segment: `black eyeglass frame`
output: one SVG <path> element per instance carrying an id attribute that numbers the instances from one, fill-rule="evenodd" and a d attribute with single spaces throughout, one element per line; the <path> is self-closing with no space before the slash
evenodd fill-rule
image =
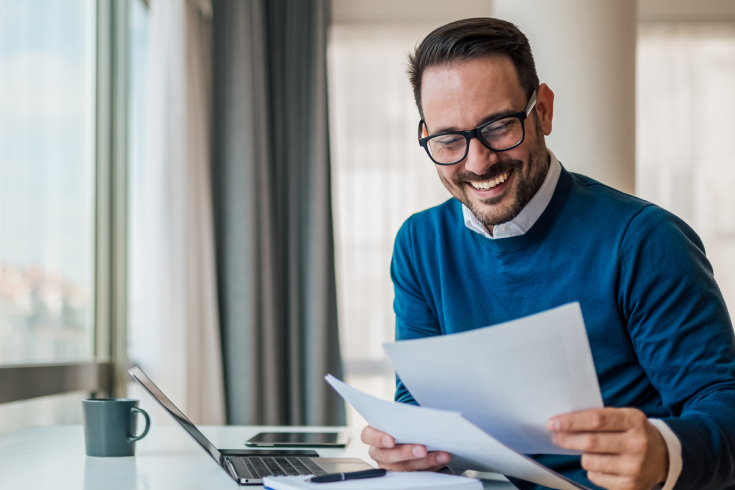
<path id="1" fill-rule="evenodd" d="M 482 124 L 474 129 L 463 131 L 449 131 L 421 138 L 422 130 L 425 125 L 425 121 L 421 119 L 418 126 L 419 145 L 423 147 L 430 158 L 435 164 L 445 166 L 454 165 L 462 161 L 466 158 L 469 151 L 470 142 L 472 138 L 476 138 L 487 148 L 496 152 L 501 152 L 510 150 L 522 144 L 525 139 L 525 120 L 528 116 L 535 106 L 537 98 L 537 90 L 534 90 L 524 111 L 516 113 L 501 116 L 492 120 Z M 516 118 L 520 121 L 522 130 L 522 136 L 519 142 L 507 148 L 501 149 L 494 148 L 481 136 L 481 132 L 485 127 L 503 119 Z M 462 135 L 466 141 L 466 147 L 464 155 L 456 161 L 451 163 L 441 163 L 436 161 L 432 156 L 427 143 L 433 138 L 441 136 L 452 135 L 450 134 Z"/>

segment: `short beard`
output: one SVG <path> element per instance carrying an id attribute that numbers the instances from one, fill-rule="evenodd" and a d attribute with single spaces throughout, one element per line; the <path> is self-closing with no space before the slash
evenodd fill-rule
<path id="1" fill-rule="evenodd" d="M 548 170 L 549 158 L 542 135 L 537 139 L 537 143 L 529 155 L 529 160 L 525 162 L 516 159 L 502 160 L 491 167 L 489 173 L 478 175 L 471 172 L 460 172 L 453 179 L 455 187 L 460 193 L 454 196 L 463 203 L 488 230 L 499 224 L 508 222 L 516 217 L 536 193 L 544 181 Z M 478 209 L 476 203 L 468 199 L 464 182 L 471 181 L 479 182 L 488 180 L 499 176 L 510 170 L 514 173 L 516 189 L 516 196 L 505 209 L 492 210 L 496 212 L 491 214 Z M 499 196 L 481 201 L 484 205 L 497 206 L 505 196 Z M 442 181 L 451 193 L 451 188 L 440 173 Z M 525 169 L 529 174 L 525 179 L 521 174 Z"/>

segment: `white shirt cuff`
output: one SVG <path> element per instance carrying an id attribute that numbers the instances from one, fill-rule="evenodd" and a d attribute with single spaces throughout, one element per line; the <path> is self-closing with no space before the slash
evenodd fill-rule
<path id="1" fill-rule="evenodd" d="M 669 468 L 667 477 L 661 490 L 672 490 L 677 482 L 683 467 L 681 447 L 680 440 L 664 421 L 657 419 L 649 419 L 649 422 L 656 427 L 664 438 L 668 450 L 669 458 Z"/>

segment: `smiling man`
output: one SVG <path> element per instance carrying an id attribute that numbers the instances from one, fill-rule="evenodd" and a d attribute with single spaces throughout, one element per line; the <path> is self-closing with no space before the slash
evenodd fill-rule
<path id="1" fill-rule="evenodd" d="M 496 19 L 468 19 L 443 26 L 427 36 L 409 59 L 409 73 L 421 119 L 418 139 L 453 199 L 409 218 L 397 235 L 390 273 L 395 286 L 396 339 L 401 340 L 456 333 L 511 320 L 574 301 L 581 303 L 605 408 L 555 416 L 546 424 L 558 446 L 583 451 L 583 456 L 533 455 L 539 462 L 588 487 L 626 490 L 735 488 L 735 343 L 731 322 L 699 237 L 682 220 L 652 204 L 617 191 L 587 177 L 568 172 L 544 143 L 552 129 L 554 94 L 548 86 L 539 83 L 529 43 L 515 25 Z M 428 453 L 423 445 L 397 445 L 391 436 L 366 426 L 362 438 L 381 467 L 402 471 L 439 469 L 451 461 L 449 453 Z M 395 400 L 416 403 L 399 379 Z M 531 483 L 512 480 L 520 488 L 535 488 Z"/>

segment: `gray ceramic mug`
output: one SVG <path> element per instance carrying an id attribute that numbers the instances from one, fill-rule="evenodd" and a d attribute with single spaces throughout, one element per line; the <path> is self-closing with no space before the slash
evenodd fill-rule
<path id="1" fill-rule="evenodd" d="M 132 399 L 89 399 L 83 400 L 86 452 L 87 456 L 104 457 L 135 456 L 135 442 L 146 436 L 150 427 L 150 418 L 145 411 L 137 407 L 139 401 Z M 145 430 L 138 436 L 134 435 L 137 431 L 137 413 L 142 414 L 146 422 Z"/>

